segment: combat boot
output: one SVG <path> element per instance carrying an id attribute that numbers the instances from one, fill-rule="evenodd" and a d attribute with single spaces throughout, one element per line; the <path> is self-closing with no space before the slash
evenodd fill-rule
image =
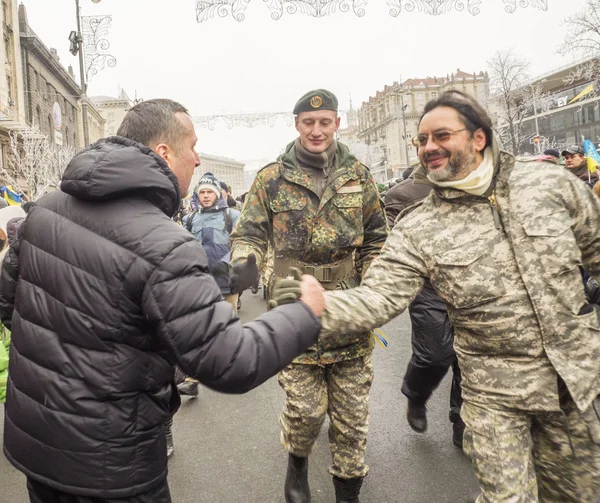
<path id="1" fill-rule="evenodd" d="M 409 399 L 408 401 L 407 418 L 409 424 L 411 428 L 415 431 L 419 433 L 424 433 L 427 429 L 427 422 L 426 405 L 418 403 Z"/>
<path id="2" fill-rule="evenodd" d="M 359 499 L 359 495 L 363 480 L 363 477 L 359 477 L 350 479 L 342 479 L 333 475 L 333 481 L 336 497 L 336 503 L 360 503 Z"/>
<path id="3" fill-rule="evenodd" d="M 461 420 L 453 424 L 453 442 L 456 447 L 463 449 L 463 440 L 465 428 L 465 423 Z"/>
<path id="4" fill-rule="evenodd" d="M 286 503 L 310 503 L 311 498 L 308 480 L 308 457 L 299 457 L 289 454 L 287 471 L 284 490 Z"/>

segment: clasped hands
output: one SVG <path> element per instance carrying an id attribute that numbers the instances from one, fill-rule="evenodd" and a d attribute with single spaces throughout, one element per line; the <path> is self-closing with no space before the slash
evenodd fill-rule
<path id="1" fill-rule="evenodd" d="M 278 306 L 295 302 L 299 299 L 307 305 L 316 316 L 321 316 L 325 308 L 324 288 L 313 276 L 305 275 L 297 268 L 291 268 L 292 275 L 280 280 L 275 284 L 272 297 L 268 304 L 269 310 Z M 240 293 L 256 284 L 259 274 L 255 254 L 249 254 L 247 260 L 232 267 L 229 278 L 230 290 L 232 294 Z"/>
<path id="2" fill-rule="evenodd" d="M 272 298 L 268 303 L 269 310 L 278 306 L 295 302 L 299 299 L 307 305 L 316 316 L 321 316 L 325 308 L 325 299 L 323 294 L 324 290 L 320 283 L 312 276 L 303 274 L 298 268 L 291 268 L 292 275 L 277 281 L 274 287 Z"/>

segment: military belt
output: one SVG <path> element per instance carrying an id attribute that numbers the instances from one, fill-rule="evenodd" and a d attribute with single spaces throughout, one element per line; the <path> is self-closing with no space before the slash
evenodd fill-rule
<path id="1" fill-rule="evenodd" d="M 312 264 L 297 260 L 281 257 L 274 257 L 273 269 L 276 276 L 281 277 L 290 276 L 290 268 L 299 268 L 305 274 L 313 276 L 322 284 L 324 288 L 330 290 L 335 289 L 340 281 L 354 274 L 355 270 L 354 258 L 352 254 L 341 260 L 328 264 L 318 265 Z"/>

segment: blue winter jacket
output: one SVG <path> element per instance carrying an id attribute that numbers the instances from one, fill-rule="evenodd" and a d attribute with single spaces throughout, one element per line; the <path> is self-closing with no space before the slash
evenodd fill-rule
<path id="1" fill-rule="evenodd" d="M 228 207 L 227 203 L 222 196 L 214 207 L 206 209 L 202 208 L 198 211 L 191 214 L 183 218 L 183 226 L 193 234 L 197 241 L 201 243 L 208 257 L 209 268 L 210 270 L 220 261 L 230 264 L 230 234 L 227 230 L 226 225 L 226 212 L 229 211 L 233 229 L 240 215 L 239 211 Z M 223 295 L 230 295 L 229 282 L 229 278 L 226 276 L 217 276 L 215 279 L 220 288 Z M 188 221 L 191 217 L 191 230 Z"/>

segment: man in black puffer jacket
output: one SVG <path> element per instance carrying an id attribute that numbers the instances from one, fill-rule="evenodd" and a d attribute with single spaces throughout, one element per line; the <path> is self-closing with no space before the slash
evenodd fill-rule
<path id="1" fill-rule="evenodd" d="M 451 366 L 453 373 L 450 400 L 450 409 L 449 418 L 453 426 L 453 443 L 462 449 L 463 436 L 465 425 L 460 416 L 460 410 L 462 403 L 461 376 L 453 346 L 454 340 L 454 329 L 449 319 L 446 305 L 427 280 L 421 291 L 410 305 L 409 310 L 412 327 L 412 356 L 403 380 L 402 393 L 408 398 L 407 419 L 412 429 L 423 434 L 427 428 L 426 403 L 433 392 L 439 385 Z M 388 190 L 385 201 L 388 224 L 392 229 L 400 213 L 417 204 L 428 196 L 432 189 L 431 185 L 415 183 L 412 174 L 407 178 Z"/>
<path id="2" fill-rule="evenodd" d="M 263 383 L 317 341 L 324 301 L 317 280 L 303 284 L 301 302 L 284 305 L 243 326 L 208 271 L 207 255 L 192 235 L 171 220 L 200 160 L 194 149 L 197 139 L 187 110 L 171 100 L 150 100 L 137 105 L 128 112 L 116 136 L 100 141 L 75 156 L 64 173 L 60 191 L 50 193 L 37 202 L 19 228 L 17 242 L 4 262 L 0 284 L 0 317 L 13 331 L 5 421 L 4 452 L 10 462 L 27 476 L 31 502 L 88 501 L 169 502 L 164 423 L 180 404 L 173 381 L 175 364 L 207 386 L 225 393 L 244 393 Z"/>

